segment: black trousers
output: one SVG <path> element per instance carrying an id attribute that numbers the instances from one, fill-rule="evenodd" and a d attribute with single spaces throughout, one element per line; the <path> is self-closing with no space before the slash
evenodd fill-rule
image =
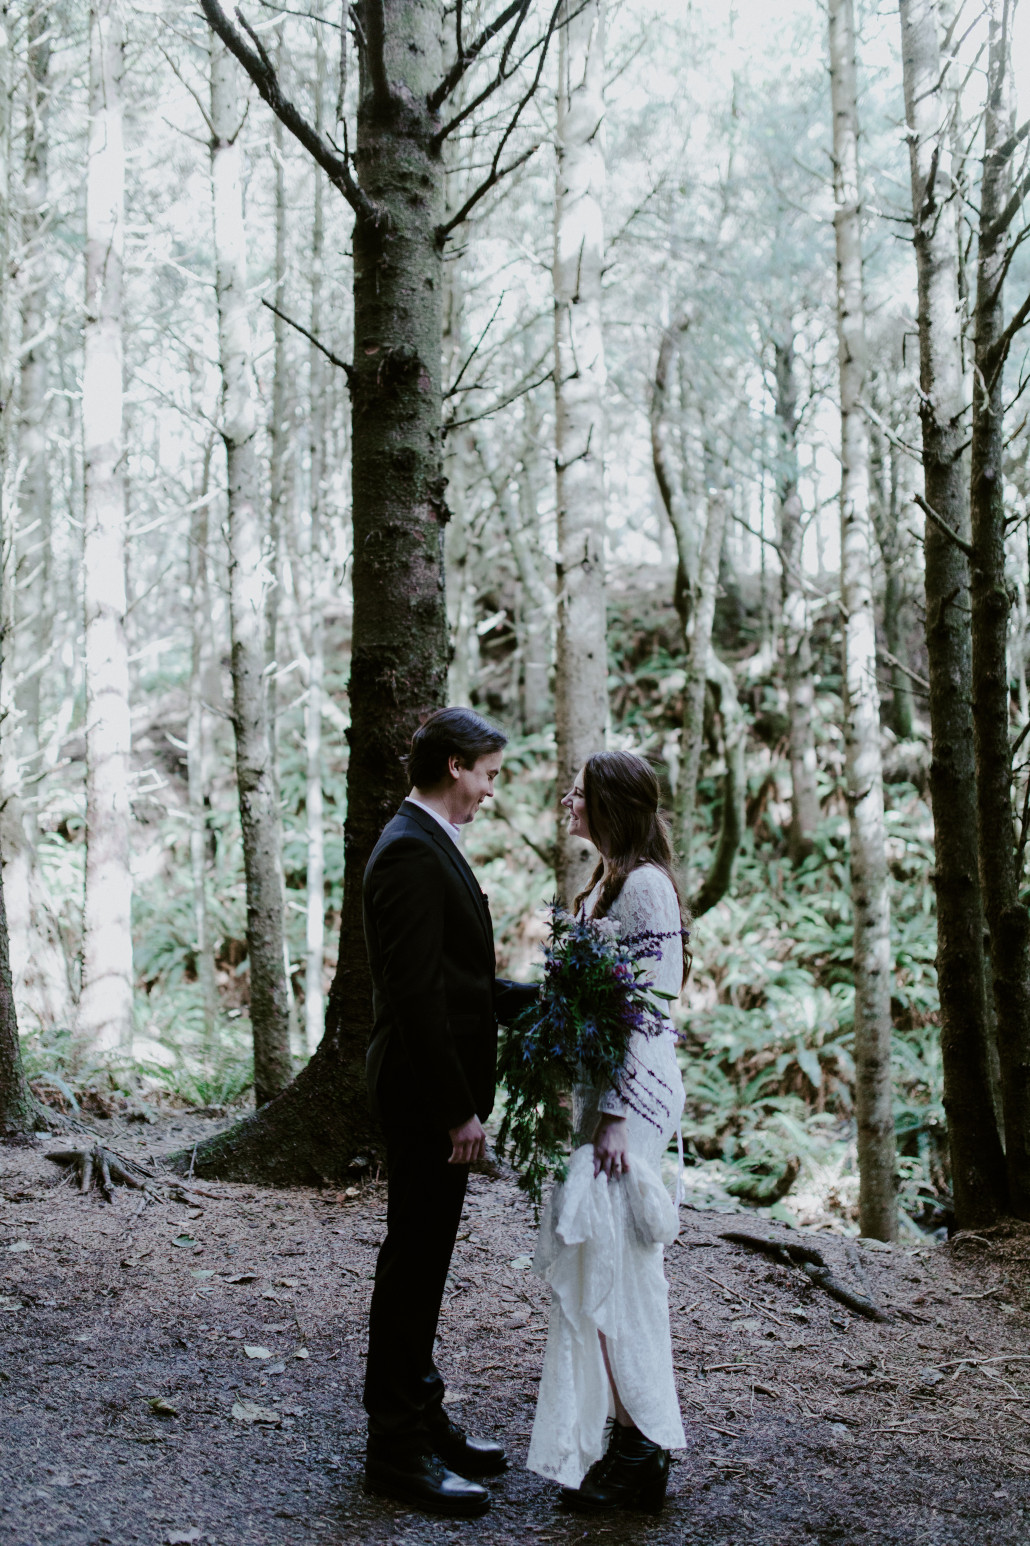
<path id="1" fill-rule="evenodd" d="M 441 1407 L 445 1386 L 433 1360 L 433 1348 L 444 1289 L 467 1186 L 468 1166 L 447 1164 L 452 1147 L 448 1132 L 429 1123 L 406 1076 L 388 1060 L 380 1074 L 379 1103 L 386 1140 L 388 1175 L 387 1234 L 378 1255 L 370 1312 L 364 1401 L 371 1437 L 402 1438 L 419 1430 L 428 1416 Z"/>

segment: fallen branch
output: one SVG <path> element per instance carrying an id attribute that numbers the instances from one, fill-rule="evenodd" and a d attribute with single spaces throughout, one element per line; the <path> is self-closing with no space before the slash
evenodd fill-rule
<path id="1" fill-rule="evenodd" d="M 889 1315 L 869 1298 L 850 1289 L 835 1276 L 820 1252 L 816 1248 L 785 1240 L 777 1240 L 740 1231 L 721 1232 L 720 1238 L 761 1251 L 787 1266 L 796 1265 L 804 1272 L 811 1282 L 857 1314 L 876 1321 L 888 1321 Z"/>

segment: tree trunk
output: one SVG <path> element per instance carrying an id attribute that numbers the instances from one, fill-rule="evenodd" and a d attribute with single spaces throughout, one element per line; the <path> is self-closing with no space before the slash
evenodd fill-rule
<path id="1" fill-rule="evenodd" d="M 1008 225 L 1001 215 L 1011 196 L 1011 150 L 1004 147 L 1012 132 L 1009 28 L 1012 10 L 1008 0 L 989 0 L 989 51 L 975 312 L 973 421 L 971 463 L 973 724 L 976 759 L 981 882 L 988 929 L 1001 1067 L 1009 1209 L 1018 1217 L 1030 1218 L 1030 916 L 1020 896 L 1022 877 L 1017 871 L 1011 788 L 1010 709 L 1007 645 L 1010 598 L 1005 572 L 1005 514 L 1003 496 L 1004 409 L 1003 373 L 1008 347 L 1004 313 L 1004 279 L 1011 257 Z"/>
<path id="2" fill-rule="evenodd" d="M 479 681 L 479 639 L 476 631 L 478 588 L 477 545 L 470 518 L 468 485 L 474 445 L 470 425 L 451 428 L 462 416 L 461 397 L 450 397 L 445 416 L 446 433 L 444 459 L 450 517 L 445 534 L 445 559 L 450 657 L 447 694 L 450 704 L 469 705 Z M 455 382 L 464 363 L 463 280 L 461 256 L 455 253 L 444 266 L 444 286 L 442 352 L 445 379 Z"/>
<path id="3" fill-rule="evenodd" d="M 352 394 L 353 618 L 344 895 L 337 972 L 329 995 L 324 1035 L 317 1052 L 287 1091 L 259 1113 L 198 1148 L 196 1173 L 291 1184 L 344 1177 L 361 1147 L 367 1153 L 376 1140 L 366 1098 L 364 1060 L 371 1024 L 371 986 L 363 935 L 361 894 L 364 868 L 380 832 L 407 792 L 403 760 L 420 717 L 442 703 L 446 679 L 446 617 L 443 588 L 442 527 L 446 519 L 441 446 L 442 245 L 436 236 L 443 209 L 442 164 L 433 136 L 440 122 L 426 101 L 441 72 L 439 0 L 383 0 L 383 81 L 362 68 L 355 163 L 361 195 L 354 230 L 354 363 L 349 373 Z M 376 36 L 376 8 L 355 7 L 362 37 Z M 226 25 L 214 0 L 201 0 L 209 22 Z M 176 1162 L 189 1167 L 189 1151 Z"/>
<path id="4" fill-rule="evenodd" d="M 324 992 L 323 985 L 325 918 L 324 813 L 322 775 L 322 731 L 324 656 L 322 549 L 322 518 L 325 495 L 327 438 L 329 429 L 329 388 L 325 356 L 312 344 L 308 359 L 309 413 L 309 519 L 306 584 L 308 619 L 306 646 L 309 666 L 305 712 L 306 784 L 305 802 L 307 859 L 304 1016 L 306 1049 L 310 1058 L 316 1051 L 324 1030 Z M 324 246 L 323 172 L 315 166 L 313 216 L 310 255 L 311 291 L 310 333 L 317 338 L 321 337 Z M 325 61 L 320 36 L 317 41 L 316 124 L 321 129 Z"/>
<path id="5" fill-rule="evenodd" d="M 881 372 L 870 370 L 869 395 L 875 416 L 869 425 L 871 516 L 884 570 L 883 632 L 889 654 L 890 700 L 886 718 L 897 740 L 910 740 L 914 734 L 914 716 L 911 678 L 907 673 L 907 591 L 904 581 L 905 555 L 899 516 L 899 446 L 890 437 L 891 404 L 889 391 L 881 388 Z"/>
<path id="6" fill-rule="evenodd" d="M 718 588 L 718 572 L 729 509 L 727 495 L 713 470 L 706 479 L 709 489 L 707 518 L 701 547 L 699 568 L 694 595 L 693 624 L 688 646 L 680 739 L 680 756 L 675 798 L 673 841 L 674 854 L 684 890 L 689 895 L 697 792 L 704 738 L 704 712 L 712 632 Z"/>
<path id="7" fill-rule="evenodd" d="M 518 482 L 518 503 L 511 506 L 511 521 L 507 527 L 522 585 L 522 614 L 524 634 L 522 685 L 523 730 L 528 734 L 540 733 L 552 718 L 551 676 L 554 641 L 555 598 L 551 578 L 542 572 L 540 561 L 539 469 L 534 456 L 536 442 L 529 432 L 535 417 L 532 407 L 526 404 L 527 430 Z"/>
<path id="8" fill-rule="evenodd" d="M 31 1143 L 33 1132 L 45 1126 L 45 1115 L 28 1086 L 22 1062 L 11 971 L 8 952 L 8 935 L 3 883 L 0 879 L 0 1143 Z M 4 26 L 0 22 L 0 44 L 3 40 Z"/>
<path id="9" fill-rule="evenodd" d="M 602 326 L 603 202 L 605 181 L 604 136 L 604 0 L 567 0 L 560 22 L 554 267 L 557 509 L 557 638 L 555 700 L 558 777 L 561 793 L 568 789 L 588 756 L 604 747 L 608 707 L 604 559 L 604 398 L 606 375 Z M 568 836 L 563 819 L 558 821 L 556 892 L 567 904 L 582 887 L 592 865 L 592 853 L 582 841 Z"/>
<path id="10" fill-rule="evenodd" d="M 962 549 L 928 518 L 924 533 L 926 622 L 932 750 L 930 790 L 935 829 L 935 884 L 937 911 L 937 963 L 944 1086 L 956 1221 L 963 1229 L 993 1221 L 1006 1205 L 1005 1161 L 991 1098 L 986 990 L 976 812 L 976 773 L 973 740 L 968 560 Z M 901 0 L 902 51 L 912 186 L 913 228 L 919 294 L 920 406 L 926 501 L 963 541 L 969 541 L 969 506 L 963 454 L 965 400 L 958 276 L 957 203 L 952 186 L 949 105 L 942 93 L 937 0 Z"/>
<path id="11" fill-rule="evenodd" d="M 267 587 L 272 565 L 258 506 L 257 420 L 246 284 L 246 250 L 243 205 L 242 152 L 238 136 L 242 121 L 235 85 L 236 64 L 219 41 L 211 41 L 211 156 L 220 359 L 222 376 L 221 430 L 227 461 L 231 659 L 237 778 L 247 898 L 247 937 L 254 1058 L 254 1104 L 261 1106 L 291 1082 L 289 1010 L 283 943 L 283 897 L 277 792 L 274 781 L 267 681 Z"/>
<path id="12" fill-rule="evenodd" d="M 522 657 L 522 728 L 528 734 L 539 732 L 547 722 L 549 705 L 548 690 L 552 617 L 555 600 L 537 562 L 535 550 L 538 525 L 535 482 L 526 463 L 530 454 L 528 444 L 521 471 L 515 474 L 517 490 L 507 473 L 492 461 L 486 436 L 476 436 L 474 441 L 479 459 L 491 488 L 515 564 L 521 593 L 517 619 Z"/>
<path id="13" fill-rule="evenodd" d="M 810 853 L 820 815 L 816 779 L 817 766 L 813 732 L 814 684 L 807 599 L 804 582 L 802 505 L 799 493 L 797 441 L 798 417 L 793 334 L 774 343 L 776 393 L 775 406 L 779 444 L 776 479 L 778 505 L 781 572 L 781 624 L 784 658 L 784 677 L 788 703 L 791 810 L 788 851 L 795 865 Z"/>
<path id="14" fill-rule="evenodd" d="M 11 370 L 9 321 L 11 297 L 10 251 L 11 247 L 10 214 L 11 99 L 10 80 L 11 44 L 8 4 L 0 2 L 0 531 L 5 549 L 0 567 L 0 580 L 6 593 L 9 578 L 8 555 L 11 527 L 8 505 L 8 443 Z M 7 923 L 3 900 L 3 885 L 0 877 L 0 1141 L 26 1142 L 37 1125 L 33 1099 L 24 1078 L 7 945 Z M 5 629 L 0 635 L 1 664 L 6 667 L 10 642 Z M 0 600 L 5 624 L 8 614 L 5 595 Z"/>
<path id="15" fill-rule="evenodd" d="M 891 1038 L 891 953 L 872 578 L 872 536 L 869 509 L 868 435 L 861 402 L 866 375 L 853 0 L 829 0 L 829 50 L 832 100 L 841 430 L 841 588 L 844 613 L 844 682 L 846 783 L 850 822 L 851 885 L 855 922 L 854 936 L 856 1104 L 860 1182 L 860 1225 L 863 1235 L 885 1240 L 895 1239 L 897 1227 L 895 1153 L 890 1062 Z"/>
<path id="16" fill-rule="evenodd" d="M 51 531 L 51 491 L 47 437 L 49 343 L 46 336 L 46 301 L 53 274 L 43 245 L 48 202 L 49 76 L 53 19 L 50 5 L 44 2 L 30 9 L 27 20 L 27 91 L 25 148 L 23 178 L 22 257 L 19 267 L 22 290 L 21 320 L 23 347 L 20 370 L 19 479 L 20 526 L 31 531 L 31 542 L 23 557 L 30 572 L 21 583 L 22 599 L 20 607 L 30 642 L 19 691 L 19 739 L 22 756 L 29 759 L 38 753 L 41 671 L 33 668 L 46 657 L 53 640 L 53 620 L 49 604 Z"/>
<path id="17" fill-rule="evenodd" d="M 191 655 L 187 718 L 187 773 L 190 822 L 190 857 L 194 923 L 196 972 L 201 998 L 204 1043 L 210 1054 L 215 1048 L 218 1003 L 214 954 L 207 899 L 208 841 L 208 812 L 211 766 L 210 729 L 204 703 L 210 673 L 212 620 L 208 562 L 210 466 L 213 446 L 209 439 L 205 448 L 200 497 L 195 501 L 191 519 L 188 568 L 191 628 Z"/>
<path id="18" fill-rule="evenodd" d="M 673 364 L 683 365 L 684 345 L 689 329 L 689 319 L 682 318 L 664 331 L 659 351 L 652 394 L 650 421 L 652 460 L 660 495 L 675 539 L 677 564 L 674 598 L 685 645 L 689 640 L 699 562 L 697 523 L 685 487 L 685 456 L 676 443 L 671 400 L 673 388 Z M 682 391 L 680 397 L 679 427 L 681 432 L 686 415 Z"/>
<path id="19" fill-rule="evenodd" d="M 122 298 L 125 163 L 121 90 L 124 48 L 120 0 L 93 0 L 90 15 L 90 113 L 86 205 L 86 291 L 82 409 L 85 485 L 84 577 L 86 718 L 86 859 L 79 1031 L 97 1052 L 108 1053 L 131 1044 L 133 997 L 131 910 L 130 705 L 126 633 Z"/>

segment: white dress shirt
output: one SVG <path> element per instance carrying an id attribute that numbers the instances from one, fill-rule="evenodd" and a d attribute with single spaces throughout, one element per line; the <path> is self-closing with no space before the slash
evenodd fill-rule
<path id="1" fill-rule="evenodd" d="M 461 828 L 451 822 L 432 807 L 414 795 L 409 793 L 407 800 L 432 816 L 444 830 L 456 845 L 460 847 Z"/>

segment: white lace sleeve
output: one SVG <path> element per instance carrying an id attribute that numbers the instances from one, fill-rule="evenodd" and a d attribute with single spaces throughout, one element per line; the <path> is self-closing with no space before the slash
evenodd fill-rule
<path id="1" fill-rule="evenodd" d="M 622 940 L 644 933 L 664 935 L 659 943 L 660 955 L 646 957 L 647 976 L 656 988 L 665 993 L 678 994 L 682 981 L 682 951 L 681 922 L 676 893 L 668 877 L 654 866 L 646 865 L 634 870 L 627 879 L 608 916 L 619 924 L 619 935 Z M 599 1109 L 608 1115 L 625 1116 L 630 1108 L 614 1091 L 607 1091 L 599 1102 Z M 643 1045 L 648 1039 L 636 1032 L 629 1042 L 629 1061 L 643 1060 Z"/>

